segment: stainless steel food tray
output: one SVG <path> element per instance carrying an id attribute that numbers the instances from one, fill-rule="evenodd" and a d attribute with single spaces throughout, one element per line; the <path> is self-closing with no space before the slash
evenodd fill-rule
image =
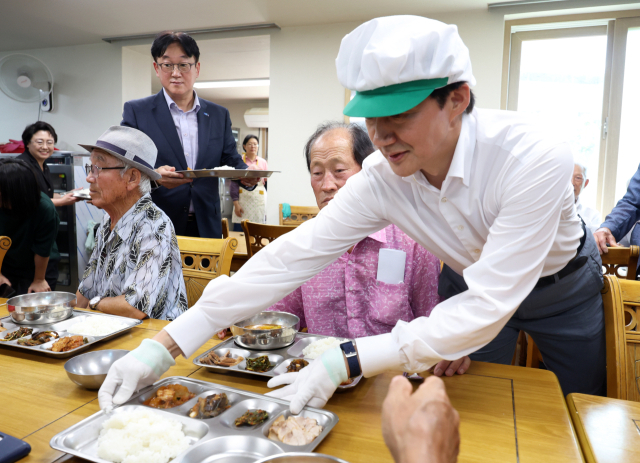
<path id="1" fill-rule="evenodd" d="M 112 315 L 74 310 L 72 316 L 66 320 L 50 324 L 32 325 L 19 325 L 13 322 L 11 317 L 5 317 L 0 320 L 7 331 L 0 332 L 0 338 L 4 338 L 9 333 L 16 331 L 21 328 L 33 328 L 34 332 L 47 331 L 56 331 L 62 337 L 70 336 L 74 334 L 68 330 L 74 324 L 84 320 L 88 317 L 108 317 L 126 325 L 126 328 L 121 329 L 108 335 L 102 336 L 86 336 L 90 342 L 75 349 L 65 352 L 53 352 L 49 350 L 54 341 L 37 346 L 23 346 L 18 344 L 18 340 L 10 341 L 0 341 L 0 347 L 6 347 L 25 350 L 51 357 L 60 358 L 67 358 L 75 355 L 89 348 L 99 342 L 110 339 L 123 333 L 142 323 L 142 321 L 134 319 Z"/>
<path id="2" fill-rule="evenodd" d="M 229 178 L 235 179 L 238 178 L 265 178 L 269 177 L 274 173 L 280 173 L 280 171 L 260 170 L 238 169 L 231 170 L 227 169 L 200 169 L 198 170 L 188 170 L 176 171 L 176 173 L 180 173 L 184 175 L 185 178 L 204 178 L 208 177 Z"/>
<path id="3" fill-rule="evenodd" d="M 323 428 L 322 433 L 309 444 L 302 446 L 293 446 L 267 439 L 269 427 L 279 415 L 289 416 L 289 402 L 209 382 L 183 377 L 165 378 L 142 390 L 122 406 L 115 409 L 112 414 L 144 408 L 178 421 L 183 424 L 183 431 L 191 442 L 189 448 L 177 456 L 171 463 L 202 463 L 206 462 L 225 463 L 244 463 L 254 462 L 265 457 L 287 452 L 312 452 L 338 422 L 338 417 L 334 413 L 324 410 L 305 407 L 300 415 L 316 419 Z M 101 411 L 56 435 L 50 440 L 50 446 L 54 449 L 74 455 L 97 463 L 109 463 L 97 456 L 97 442 L 102 425 L 110 416 Z M 180 384 L 186 387 L 197 396 L 182 405 L 171 409 L 161 410 L 146 407 L 142 404 L 160 387 L 169 384 Z M 230 408 L 213 418 L 201 419 L 188 417 L 188 412 L 196 402 L 198 398 L 223 392 L 229 397 Z M 235 427 L 234 420 L 248 410 L 259 409 L 269 412 L 269 418 L 265 423 L 251 427 Z"/>
<path id="4" fill-rule="evenodd" d="M 305 347 L 314 341 L 330 337 L 315 334 L 297 333 L 294 341 L 291 345 L 284 348 L 265 351 L 266 350 L 255 350 L 242 347 L 236 344 L 233 337 L 217 345 L 200 356 L 194 359 L 193 363 L 198 366 L 218 372 L 231 372 L 242 373 L 270 378 L 285 373 L 288 366 L 293 359 L 304 358 L 302 352 Z M 233 358 L 240 356 L 244 358 L 254 358 L 266 355 L 270 358 L 270 363 L 276 365 L 270 370 L 263 373 L 246 370 L 246 361 L 242 361 L 237 366 L 227 367 L 202 363 L 200 360 L 214 350 L 220 357 L 230 350 Z M 349 385 L 339 386 L 339 389 L 348 389 L 354 387 L 361 381 L 362 374 L 353 380 Z M 304 359 L 311 363 L 315 360 L 308 359 Z"/>

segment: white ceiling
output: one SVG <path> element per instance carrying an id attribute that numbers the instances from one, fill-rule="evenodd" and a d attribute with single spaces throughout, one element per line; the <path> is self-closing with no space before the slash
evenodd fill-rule
<path id="1" fill-rule="evenodd" d="M 425 14 L 477 9 L 487 9 L 488 0 L 269 0 L 130 0 L 1 0 L 2 24 L 0 31 L 0 51 L 7 51 L 97 43 L 104 37 L 125 36 L 154 33 L 164 30 L 190 30 L 260 23 L 275 23 L 282 27 L 301 25 L 336 23 L 363 20 L 378 16 L 397 14 Z"/>
<path id="2" fill-rule="evenodd" d="M 244 79 L 269 78 L 270 42 L 270 36 L 253 36 L 251 37 L 228 38 L 211 40 L 198 40 L 198 45 L 201 54 L 200 59 L 201 66 L 198 81 L 210 81 Z M 198 95 L 210 101 L 260 100 L 269 98 L 269 86 L 263 87 L 229 88 L 221 89 L 197 89 Z M 152 66 L 152 61 L 149 44 L 127 47 L 149 57 L 149 65 Z M 154 93 L 162 89 L 159 80 L 153 73 L 152 82 L 152 89 Z"/>

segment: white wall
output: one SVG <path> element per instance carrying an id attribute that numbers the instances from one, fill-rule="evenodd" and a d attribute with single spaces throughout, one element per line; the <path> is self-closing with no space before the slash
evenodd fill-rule
<path id="1" fill-rule="evenodd" d="M 152 94 L 152 77 L 153 65 L 147 53 L 143 54 L 129 47 L 122 47 L 122 96 L 121 101 L 123 106 L 128 101 L 149 96 Z"/>
<path id="2" fill-rule="evenodd" d="M 316 204 L 309 182 L 309 174 L 302 155 L 303 146 L 320 122 L 331 120 L 343 120 L 344 90 L 337 79 L 335 68 L 335 59 L 342 38 L 361 23 L 342 23 L 330 25 L 285 28 L 271 36 L 271 60 L 269 167 L 283 172 L 273 176 L 269 184 L 269 199 L 267 213 L 268 223 L 278 223 L 278 203 L 286 203 L 310 207 Z M 483 10 L 439 16 L 432 18 L 458 25 L 460 34 L 470 50 L 474 74 L 478 83 L 474 90 L 480 107 L 499 108 L 500 96 L 504 22 L 502 15 Z"/>
<path id="3" fill-rule="evenodd" d="M 20 51 L 24 53 L 36 57 L 45 63 L 54 75 L 54 84 L 53 111 L 42 115 L 41 119 L 51 124 L 55 129 L 59 138 L 57 148 L 75 151 L 82 150 L 76 143 L 93 143 L 109 126 L 119 124 L 122 112 L 122 70 L 121 47 L 104 43 L 87 45 Z M 15 101 L 0 91 L 0 143 L 6 142 L 9 138 L 20 139 L 24 128 L 38 119 L 38 103 L 24 103 Z M 11 52 L 0 53 L 0 59 Z"/>

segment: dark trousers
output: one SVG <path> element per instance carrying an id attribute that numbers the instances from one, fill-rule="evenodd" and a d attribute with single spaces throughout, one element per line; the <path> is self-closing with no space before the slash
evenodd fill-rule
<path id="1" fill-rule="evenodd" d="M 5 277 L 9 279 L 12 288 L 15 292 L 14 297 L 28 293 L 28 289 L 33 281 L 33 278 L 24 278 L 13 276 L 7 273 Z M 51 289 L 51 291 L 55 291 L 56 286 L 59 273 L 58 267 L 60 260 L 50 260 L 46 268 L 45 278 Z"/>
<path id="2" fill-rule="evenodd" d="M 184 236 L 193 237 L 200 237 L 200 235 L 196 219 L 195 220 L 195 215 L 190 214 L 187 223 L 185 234 Z"/>
<path id="3" fill-rule="evenodd" d="M 549 286 L 534 289 L 524 301 L 496 338 L 470 356 L 473 360 L 510 365 L 514 352 L 520 329 L 530 335 L 540 350 L 546 367 L 557 375 L 564 394 L 575 393 L 606 395 L 606 357 L 603 304 L 600 292 L 602 288 L 601 260 L 592 234 L 587 232 L 587 238 L 580 254 L 588 257 L 587 264 L 564 278 Z M 439 293 L 442 297 L 449 298 L 468 289 L 462 277 L 445 265 L 440 276 Z"/>

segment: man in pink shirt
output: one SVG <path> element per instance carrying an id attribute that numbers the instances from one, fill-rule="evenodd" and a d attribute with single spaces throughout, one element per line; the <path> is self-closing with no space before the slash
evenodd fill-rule
<path id="1" fill-rule="evenodd" d="M 437 289 L 440 270 L 440 263 L 438 259 L 410 238 L 394 225 L 390 225 L 361 241 L 320 273 L 267 310 L 293 313 L 301 319 L 301 327 L 307 327 L 310 333 L 340 337 L 354 338 L 389 333 L 399 320 L 407 322 L 421 316 L 429 316 L 431 311 L 440 301 Z M 320 126 L 305 145 L 305 156 L 311 176 L 311 183 L 319 209 L 325 207 L 345 184 L 348 178 L 360 171 L 364 159 L 375 150 L 366 132 L 355 124 L 327 123 Z M 401 283 L 391 284 L 379 280 L 378 260 L 382 249 L 396 250 L 388 264 L 399 268 Z M 470 361 L 466 357 L 454 363 L 445 373 L 451 376 L 456 371 L 466 371 Z M 402 279 L 402 262 L 404 258 L 404 274 Z"/>

